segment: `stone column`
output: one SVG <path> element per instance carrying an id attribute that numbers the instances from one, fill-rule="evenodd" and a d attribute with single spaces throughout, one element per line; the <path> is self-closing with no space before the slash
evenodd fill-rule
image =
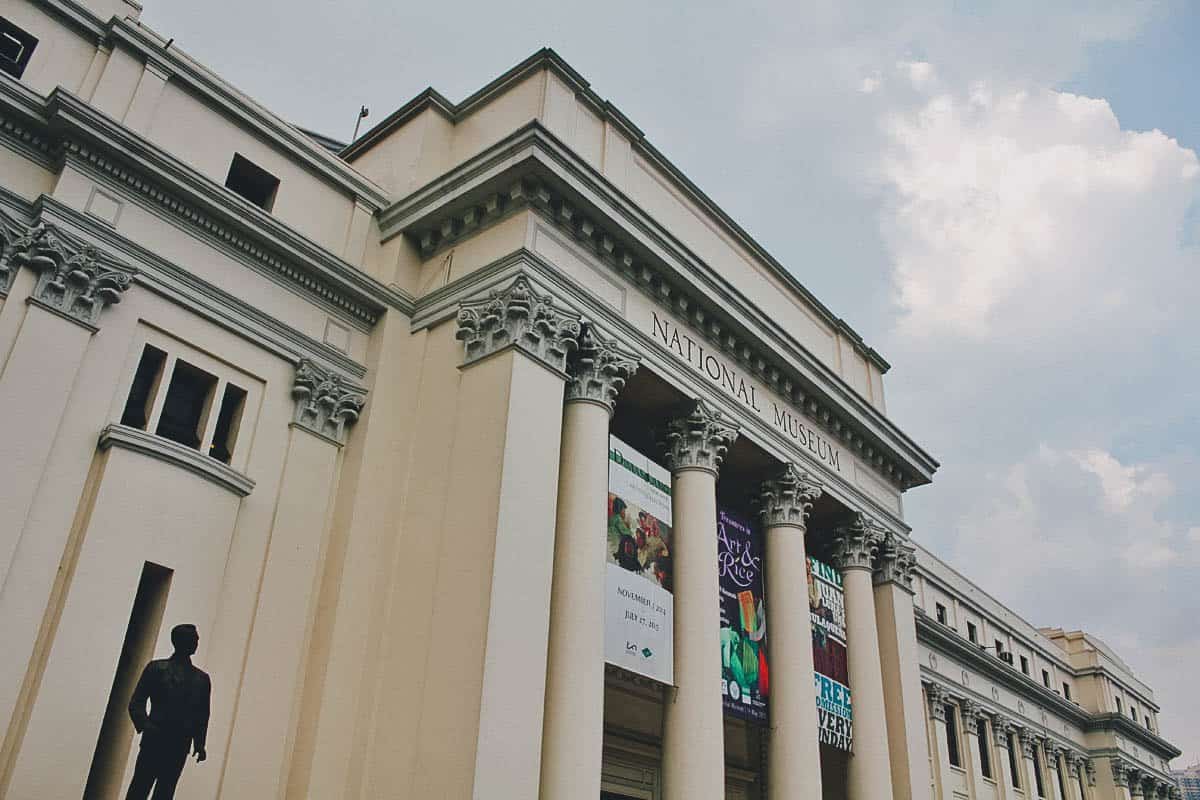
<path id="1" fill-rule="evenodd" d="M 718 471 L 727 450 L 737 437 L 737 428 L 700 399 L 690 403 L 688 411 L 668 424 L 662 442 L 672 477 L 674 600 L 674 688 L 668 691 L 664 711 L 662 768 L 665 800 L 719 800 L 725 796 L 723 717 L 720 689 L 719 610 L 715 487 Z"/>
<path id="2" fill-rule="evenodd" d="M 1025 771 L 1025 778 L 1023 785 L 1026 797 L 1032 799 L 1038 796 L 1036 791 L 1037 781 L 1037 768 L 1034 754 L 1034 750 L 1037 744 L 1037 737 L 1033 729 L 1021 726 L 1018 730 L 1018 737 L 1022 752 L 1022 759 Z"/>
<path id="3" fill-rule="evenodd" d="M 224 789 L 259 797 L 279 797 L 291 765 L 295 734 L 295 711 L 307 677 L 305 653 L 317 611 L 317 591 L 321 566 L 328 550 L 329 519 L 341 461 L 340 451 L 365 402 L 366 390 L 304 358 L 298 364 L 292 390 L 295 407 L 258 595 L 227 760 L 222 781 Z M 262 769 L 263 764 L 279 765 L 279 769 Z"/>
<path id="4" fill-rule="evenodd" d="M 1128 777 L 1130 800 L 1145 800 L 1146 794 L 1144 784 L 1145 774 L 1136 769 L 1130 769 Z"/>
<path id="5" fill-rule="evenodd" d="M 984 777 L 982 772 L 981 749 L 988 746 L 986 738 L 986 727 L 983 717 L 984 712 L 981 706 L 974 701 L 967 699 L 960 703 L 964 734 L 971 761 L 971 778 L 975 797 L 981 797 L 984 784 Z"/>
<path id="6" fill-rule="evenodd" d="M 847 786 L 849 800 L 873 800 L 893 797 L 883 682 L 872 580 L 873 559 L 887 531 L 864 514 L 858 512 L 851 523 L 838 528 L 833 544 L 833 559 L 842 572 L 846 607 L 848 675 L 853 698 L 854 728 L 854 751 L 849 760 L 847 771 Z"/>
<path id="7" fill-rule="evenodd" d="M 937 796 L 939 800 L 948 800 L 952 795 L 949 784 L 951 774 L 951 767 L 949 759 L 948 732 L 946 717 L 946 710 L 950 694 L 939 684 L 926 684 L 926 694 L 929 711 L 929 718 L 932 724 L 937 770 L 936 778 Z M 857 717 L 854 723 L 857 729 Z"/>
<path id="8" fill-rule="evenodd" d="M 1007 798 L 1014 796 L 1013 776 L 1009 757 L 1009 750 L 1011 746 L 1010 737 L 1013 727 L 1011 720 L 1003 715 L 995 715 L 992 720 L 992 731 L 996 747 L 994 749 L 997 763 L 994 767 L 994 773 L 997 777 L 1000 797 Z"/>
<path id="9" fill-rule="evenodd" d="M 1067 800 L 1087 800 L 1081 792 L 1082 762 L 1083 758 L 1080 754 L 1072 750 L 1066 750 L 1064 757 L 1064 761 L 1067 771 L 1065 778 L 1065 783 L 1067 787 Z"/>
<path id="10" fill-rule="evenodd" d="M 1109 757 L 1109 764 L 1112 782 L 1115 789 L 1115 800 L 1130 800 L 1131 796 L 1130 787 L 1132 782 L 1136 782 L 1136 773 L 1127 762 L 1115 757 Z"/>
<path id="11" fill-rule="evenodd" d="M 921 696 L 920 659 L 916 636 L 913 597 L 913 574 L 916 566 L 915 549 L 904 537 L 894 533 L 888 533 L 880 547 L 874 578 L 874 594 L 880 658 L 883 676 L 893 791 L 896 800 L 929 800 L 931 780 L 926 740 L 925 715 Z"/>
<path id="12" fill-rule="evenodd" d="M 806 566 L 808 560 L 805 544 L 807 515 L 812 503 L 822 492 L 820 485 L 809 475 L 788 464 L 779 476 L 763 484 L 760 502 L 766 541 L 766 572 L 770 606 L 772 656 L 770 722 L 768 746 L 767 797 L 771 800 L 816 800 L 822 796 L 818 722 L 815 697 L 811 623 Z"/>
<path id="13" fill-rule="evenodd" d="M 579 349 L 569 357 L 559 473 L 559 487 L 555 537 L 540 788 L 542 800 L 575 797 L 597 798 L 600 794 L 603 735 L 604 689 L 604 595 L 609 426 L 617 395 L 638 367 L 638 357 L 619 348 L 615 342 L 603 339 L 591 326 L 583 327 Z"/>

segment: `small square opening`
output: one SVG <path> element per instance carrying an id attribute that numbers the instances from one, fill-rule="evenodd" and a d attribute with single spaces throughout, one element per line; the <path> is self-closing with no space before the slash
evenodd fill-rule
<path id="1" fill-rule="evenodd" d="M 267 211 L 271 211 L 280 182 L 278 178 L 240 155 L 235 153 L 225 182 L 225 186 L 245 199 Z"/>
<path id="2" fill-rule="evenodd" d="M 38 43 L 38 39 L 15 25 L 5 18 L 0 17 L 0 69 L 16 78 L 21 78 Z"/>
<path id="3" fill-rule="evenodd" d="M 216 377 L 182 360 L 177 360 L 170 381 L 157 428 L 156 434 L 193 448 L 199 448 L 201 431 L 217 382 Z"/>
<path id="4" fill-rule="evenodd" d="M 234 384 L 227 384 L 220 405 L 209 454 L 214 458 L 229 465 L 237 438 L 243 407 L 247 392 Z"/>

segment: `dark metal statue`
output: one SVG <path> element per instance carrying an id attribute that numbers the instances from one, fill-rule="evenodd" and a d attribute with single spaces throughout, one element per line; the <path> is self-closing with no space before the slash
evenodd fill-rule
<path id="1" fill-rule="evenodd" d="M 171 800 L 189 751 L 195 753 L 197 763 L 206 760 L 206 737 L 210 711 L 211 684 L 208 674 L 191 664 L 191 657 L 197 650 L 200 635 L 193 624 L 181 624 L 172 629 L 170 637 L 175 650 L 170 658 L 150 661 L 142 672 L 130 702 L 129 713 L 135 728 L 141 735 L 140 751 L 125 800 L 146 800 L 153 786 L 153 800 Z M 146 713 L 147 699 L 150 703 L 150 713 Z"/>

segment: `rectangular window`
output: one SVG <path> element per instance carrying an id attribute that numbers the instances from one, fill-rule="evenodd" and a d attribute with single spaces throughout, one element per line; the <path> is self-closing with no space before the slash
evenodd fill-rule
<path id="1" fill-rule="evenodd" d="M 1022 672 L 1026 675 L 1030 675 L 1030 669 L 1029 662 L 1027 657 L 1022 655 L 1020 658 L 1021 668 Z"/>
<path id="2" fill-rule="evenodd" d="M 1046 688 L 1050 688 L 1051 684 L 1051 680 L 1049 672 L 1043 668 L 1042 673 L 1042 682 Z"/>
<path id="3" fill-rule="evenodd" d="M 1008 733 L 1007 740 L 1008 745 L 1007 750 L 1010 769 L 1011 782 L 1013 787 L 1018 789 L 1021 787 L 1020 780 L 1020 772 L 1018 766 L 1016 753 L 1018 745 L 1016 734 Z"/>
<path id="4" fill-rule="evenodd" d="M 38 39 L 1 16 L 0 19 L 0 70 L 18 79 L 22 76 L 38 43 Z"/>
<path id="5" fill-rule="evenodd" d="M 1137 719 L 1137 707 L 1131 703 L 1130 710 L 1131 717 L 1136 723 Z"/>
<path id="6" fill-rule="evenodd" d="M 225 182 L 225 186 L 248 201 L 269 212 L 272 208 L 280 182 L 279 179 L 240 155 L 235 153 Z"/>
<path id="7" fill-rule="evenodd" d="M 1063 689 L 1063 695 L 1066 700 L 1071 700 L 1071 692 L 1069 684 L 1064 681 L 1062 685 Z"/>
<path id="8" fill-rule="evenodd" d="M 1118 714 L 1123 714 L 1122 698 L 1116 697 L 1116 708 Z"/>
<path id="9" fill-rule="evenodd" d="M 134 596 L 129 620 L 84 792 L 83 797 L 117 797 L 133 739 L 133 729 L 129 722 L 128 705 L 141 672 L 145 665 L 153 656 L 162 621 L 173 571 L 157 564 L 145 562 Z"/>
<path id="10" fill-rule="evenodd" d="M 1043 777 L 1043 767 L 1040 750 L 1036 745 L 1033 752 L 1034 754 L 1034 771 L 1036 792 L 1038 797 L 1045 797 Z"/>
<path id="11" fill-rule="evenodd" d="M 955 713 L 954 705 L 946 704 L 945 709 L 947 736 L 947 742 L 949 757 L 949 763 L 953 766 L 958 767 L 962 766 L 961 760 L 960 747 L 957 719 Z"/>
<path id="12" fill-rule="evenodd" d="M 163 407 L 155 433 L 191 448 L 198 448 L 217 381 L 216 377 L 182 360 L 177 360 L 172 373 Z"/>
<path id="13" fill-rule="evenodd" d="M 210 449 L 210 455 L 226 464 L 230 463 L 233 448 L 236 442 L 241 415 L 247 393 L 244 389 L 230 383 L 226 384 L 221 403 Z"/>
<path id="14" fill-rule="evenodd" d="M 938 622 L 944 625 L 948 624 L 947 619 L 947 612 L 946 607 L 939 603 L 935 603 L 936 618 Z"/>
<path id="15" fill-rule="evenodd" d="M 967 622 L 968 639 L 973 643 L 978 643 L 978 632 L 975 624 L 971 622 Z"/>
<path id="16" fill-rule="evenodd" d="M 979 735 L 980 769 L 982 776 L 989 779 L 993 778 L 991 762 L 991 747 L 992 739 L 989 735 L 987 719 L 980 719 L 978 731 Z"/>
<path id="17" fill-rule="evenodd" d="M 994 642 L 996 652 L 999 654 L 1004 652 L 1003 642 L 999 639 L 995 639 Z"/>
<path id="18" fill-rule="evenodd" d="M 121 420 L 121 424 L 145 430 L 149 418 L 152 402 L 158 388 L 166 358 L 166 353 L 150 344 L 146 344 L 138 364 Z"/>

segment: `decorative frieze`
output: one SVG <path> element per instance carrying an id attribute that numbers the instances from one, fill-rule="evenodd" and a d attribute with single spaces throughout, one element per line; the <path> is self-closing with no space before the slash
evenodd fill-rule
<path id="1" fill-rule="evenodd" d="M 701 398 L 689 402 L 686 408 L 680 415 L 668 422 L 660 439 L 660 445 L 665 455 L 668 468 L 673 472 L 695 469 L 717 474 L 728 450 L 738 436 L 739 427 L 734 423 L 728 421 L 720 411 L 711 407 Z"/>
<path id="2" fill-rule="evenodd" d="M 831 554 L 834 564 L 839 570 L 856 569 L 872 570 L 875 556 L 888 531 L 863 512 L 856 512 L 850 522 L 835 529 L 832 545 Z"/>
<path id="3" fill-rule="evenodd" d="M 464 342 L 465 352 L 464 365 L 468 365 L 509 347 L 515 347 L 558 372 L 566 373 L 568 354 L 577 348 L 582 327 L 579 313 L 558 306 L 550 295 L 539 295 L 526 277 L 521 274 L 507 288 L 492 290 L 486 299 L 461 302 L 457 318 L 457 338 Z"/>
<path id="4" fill-rule="evenodd" d="M 97 250 L 89 244 L 78 245 L 60 233 L 53 225 L 39 223 L 14 243 L 11 265 L 31 268 L 38 276 L 32 296 L 33 300 L 88 327 L 96 327 L 102 310 L 120 302 L 122 295 L 132 282 L 133 270 L 103 263 Z"/>
<path id="5" fill-rule="evenodd" d="M 590 324 L 584 324 L 580 333 L 577 349 L 567 355 L 567 368 L 566 401 L 593 402 L 604 406 L 612 414 L 618 394 L 640 366 L 640 356 L 624 349 L 613 339 L 606 339 Z"/>
<path id="6" fill-rule="evenodd" d="M 930 715 L 933 720 L 942 722 L 946 722 L 947 705 L 951 699 L 949 693 L 942 685 L 935 683 L 930 683 L 926 685 L 926 696 Z"/>
<path id="7" fill-rule="evenodd" d="M 366 390 L 352 384 L 342 376 L 319 366 L 308 359 L 302 359 L 297 366 L 292 393 L 295 404 L 293 424 L 327 439 L 340 446 L 345 443 L 348 430 L 357 420 L 366 399 Z"/>
<path id="8" fill-rule="evenodd" d="M 917 563 L 916 558 L 916 548 L 907 541 L 905 537 L 889 530 L 880 544 L 877 556 L 877 564 L 874 574 L 874 582 L 878 585 L 894 583 L 910 593 L 914 592 L 913 579 Z"/>
<path id="9" fill-rule="evenodd" d="M 791 463 L 787 463 L 779 475 L 763 483 L 758 504 L 765 528 L 788 525 L 804 529 L 811 505 L 822 494 L 823 488 L 817 480 Z"/>

